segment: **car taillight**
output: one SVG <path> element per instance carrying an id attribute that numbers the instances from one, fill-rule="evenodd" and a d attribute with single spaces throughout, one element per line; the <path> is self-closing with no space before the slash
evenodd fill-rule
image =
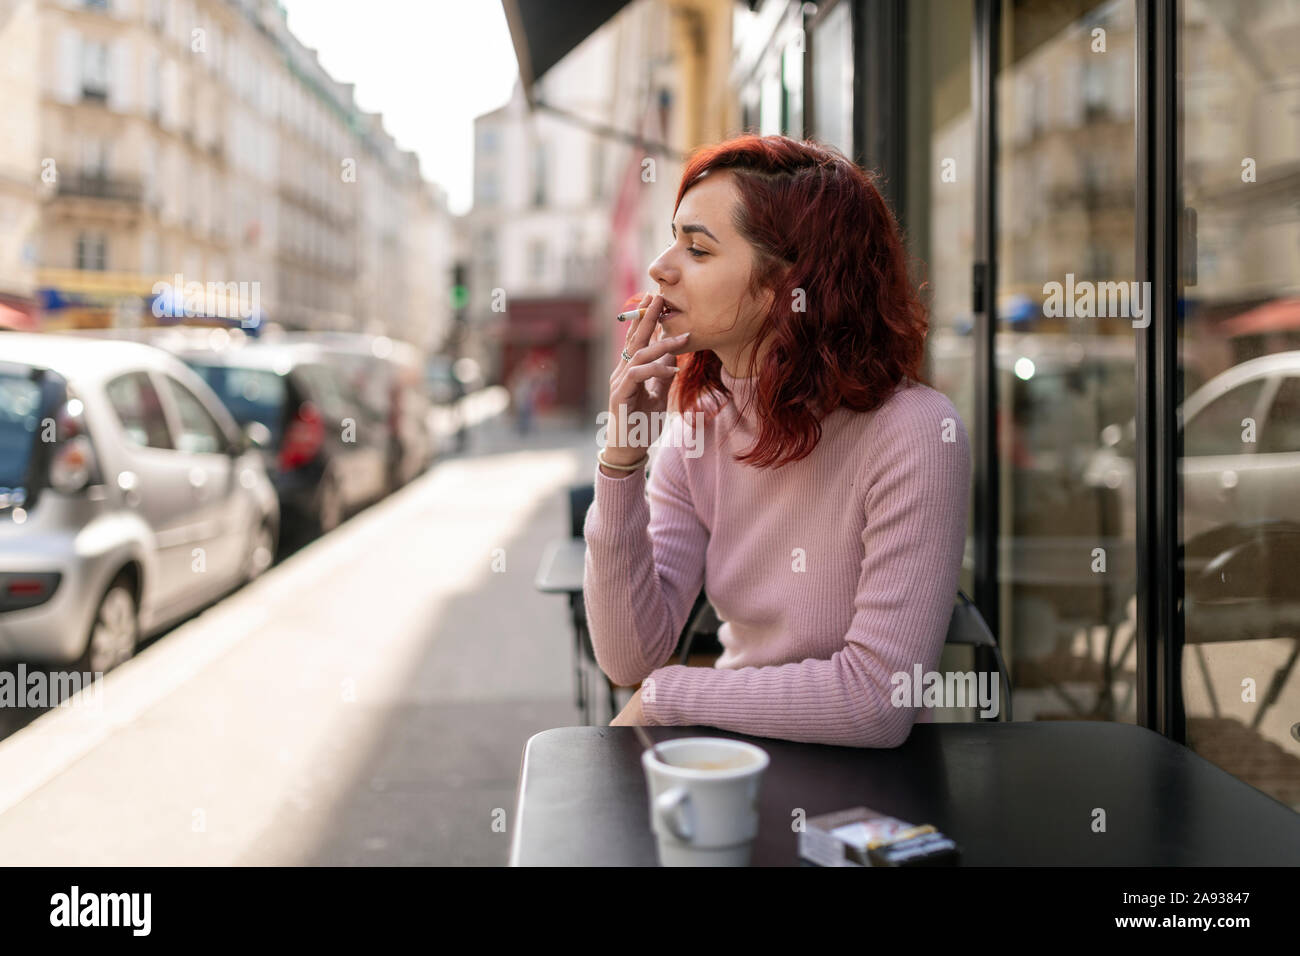
<path id="1" fill-rule="evenodd" d="M 83 434 L 66 440 L 57 447 L 50 465 L 50 484 L 56 490 L 65 494 L 72 494 L 83 490 L 87 485 L 94 468 L 94 453 L 89 441 Z"/>
<path id="2" fill-rule="evenodd" d="M 281 443 L 278 458 L 278 467 L 283 471 L 291 470 L 310 462 L 317 456 L 324 441 L 324 424 L 320 414 L 311 402 L 302 402 L 288 426 Z"/>
<path id="3" fill-rule="evenodd" d="M 90 482 L 97 469 L 93 446 L 86 432 L 82 416 L 82 404 L 79 399 L 70 398 L 57 416 L 56 429 L 58 443 L 54 449 L 49 468 L 49 481 L 52 488 L 64 494 L 73 494 L 84 489 Z"/>

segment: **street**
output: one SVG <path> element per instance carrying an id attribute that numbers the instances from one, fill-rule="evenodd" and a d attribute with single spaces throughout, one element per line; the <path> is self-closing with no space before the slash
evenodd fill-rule
<path id="1" fill-rule="evenodd" d="M 464 454 L 444 459 L 419 479 L 287 558 L 260 578 L 159 638 L 104 679 L 101 708 L 56 707 L 0 741 L 0 862 L 17 865 L 501 865 L 506 863 L 520 758 L 527 737 L 543 729 L 579 723 L 573 699 L 572 640 L 565 599 L 536 592 L 532 582 L 546 542 L 568 533 L 564 487 L 590 477 L 595 437 L 566 420 L 542 419 L 529 437 L 516 435 L 506 415 L 478 425 Z"/>

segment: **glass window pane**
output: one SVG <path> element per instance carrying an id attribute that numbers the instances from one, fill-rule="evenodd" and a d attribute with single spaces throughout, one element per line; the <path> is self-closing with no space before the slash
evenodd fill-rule
<path id="1" fill-rule="evenodd" d="M 11 490 L 26 488 L 28 466 L 37 440 L 41 409 L 41 390 L 39 385 L 26 375 L 7 373 L 0 373 L 0 493 L 7 493 Z"/>
<path id="2" fill-rule="evenodd" d="M 108 383 L 105 390 L 110 403 L 129 440 L 137 446 L 168 449 L 173 447 L 161 401 L 147 374 L 142 372 L 135 372 L 118 377 Z"/>
<path id="3" fill-rule="evenodd" d="M 222 400 L 240 426 L 256 421 L 266 426 L 271 433 L 270 448 L 278 447 L 285 411 L 286 388 L 283 378 L 274 372 L 260 369 L 247 369 L 234 366 L 208 365 L 195 361 L 190 365 Z"/>
<path id="4" fill-rule="evenodd" d="M 180 431 L 177 442 L 179 450 L 195 453 L 220 453 L 225 445 L 225 438 L 220 428 L 198 399 L 183 385 L 168 376 L 166 381 L 177 407 L 180 419 Z"/>
<path id="5" fill-rule="evenodd" d="M 916 284 L 927 283 L 931 326 L 925 362 L 930 385 L 952 400 L 974 440 L 973 346 L 970 283 L 973 259 L 974 217 L 973 128 L 971 88 L 970 37 L 973 26 L 973 0 L 927 0 L 910 4 L 906 24 L 907 161 L 904 223 L 909 255 L 925 265 L 925 273 L 913 276 Z M 974 591 L 973 559 L 963 563 L 961 586 L 969 595 Z M 973 556 L 972 538 L 968 537 L 968 554 Z"/>
<path id="6" fill-rule="evenodd" d="M 918 286 L 925 282 L 931 325 L 923 371 L 930 385 L 952 400 L 973 443 L 975 436 L 970 294 L 974 231 L 973 128 L 970 55 L 973 14 L 973 0 L 917 0 L 908 6 L 905 28 L 906 156 L 902 218 L 909 253 L 925 270 L 912 276 Z M 974 655 L 969 648 L 946 646 L 939 662 L 940 671 L 968 671 L 975 668 Z M 970 596 L 974 590 L 973 508 L 971 508 L 959 586 Z M 972 719 L 967 709 L 955 708 L 951 712 L 939 711 L 936 720 Z"/>
<path id="7" fill-rule="evenodd" d="M 1300 179 L 1296 175 L 1297 144 L 1300 140 L 1300 4 L 1256 0 L 1184 0 L 1178 10 L 1179 193 L 1183 203 L 1180 347 L 1204 378 L 1255 363 L 1261 383 L 1241 398 L 1224 395 L 1187 423 L 1182 466 L 1182 525 L 1184 554 L 1184 642 L 1181 679 L 1188 746 L 1234 775 L 1300 811 L 1300 741 L 1293 732 L 1300 706 L 1300 673 L 1296 668 L 1300 622 L 1300 457 L 1290 453 L 1300 449 L 1300 303 L 1296 277 L 1300 275 Z M 1187 404 L 1199 403 L 1217 387 L 1212 381 L 1198 389 L 1189 376 L 1182 393 Z M 1245 408 L 1261 388 L 1269 408 Z"/>
<path id="8" fill-rule="evenodd" d="M 1136 624 L 1135 468 L 1131 448 L 1121 441 L 1135 415 L 1136 325 L 1145 302 L 1134 273 L 1136 168 L 1133 101 L 1135 14 L 1132 0 L 1072 4 L 1031 0 L 1004 7 L 996 87 L 998 112 L 996 418 L 1001 490 L 999 542 L 1003 647 L 1013 675 L 1016 719 L 1086 719 L 1136 721 L 1136 662 L 1129 641 Z"/>
<path id="9" fill-rule="evenodd" d="M 1268 411 L 1258 451 L 1262 453 L 1283 453 L 1287 454 L 1300 452 L 1300 374 L 1284 378 Z"/>
<path id="10" fill-rule="evenodd" d="M 1245 434 L 1253 417 L 1265 383 L 1261 377 L 1242 384 L 1220 396 L 1188 420 L 1185 428 L 1184 453 L 1187 457 L 1245 454 L 1249 452 L 1251 438 Z"/>

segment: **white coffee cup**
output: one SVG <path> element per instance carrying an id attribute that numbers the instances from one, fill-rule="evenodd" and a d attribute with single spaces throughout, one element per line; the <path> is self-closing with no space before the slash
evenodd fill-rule
<path id="1" fill-rule="evenodd" d="M 664 866 L 747 866 L 758 827 L 758 796 L 762 774 L 770 762 L 767 752 L 752 744 L 727 738 L 695 737 L 668 740 L 655 744 L 669 764 L 660 763 L 649 749 L 641 754 L 649 792 L 651 826 L 657 838 L 660 863 Z"/>

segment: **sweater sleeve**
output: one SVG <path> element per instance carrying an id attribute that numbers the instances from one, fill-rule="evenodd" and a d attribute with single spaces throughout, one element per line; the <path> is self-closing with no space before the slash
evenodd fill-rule
<path id="1" fill-rule="evenodd" d="M 697 515 L 688 486 L 681 448 L 670 431 L 654 454 L 648 480 L 643 469 L 620 478 L 611 478 L 596 467 L 594 499 L 583 524 L 587 547 L 584 571 L 584 604 L 597 663 L 617 686 L 635 685 L 670 658 L 703 582 L 708 532 Z"/>
<path id="2" fill-rule="evenodd" d="M 943 393 L 931 391 L 879 409 L 858 479 L 869 482 L 864 505 L 863 556 L 851 623 L 842 647 L 830 657 L 774 666 L 727 669 L 669 666 L 656 669 L 642 686 L 642 710 L 649 725 L 705 725 L 747 734 L 806 742 L 861 747 L 895 747 L 907 740 L 919 709 L 892 704 L 892 674 L 935 669 L 945 640 L 959 581 L 967 525 L 971 468 L 969 440 L 958 414 Z"/>

